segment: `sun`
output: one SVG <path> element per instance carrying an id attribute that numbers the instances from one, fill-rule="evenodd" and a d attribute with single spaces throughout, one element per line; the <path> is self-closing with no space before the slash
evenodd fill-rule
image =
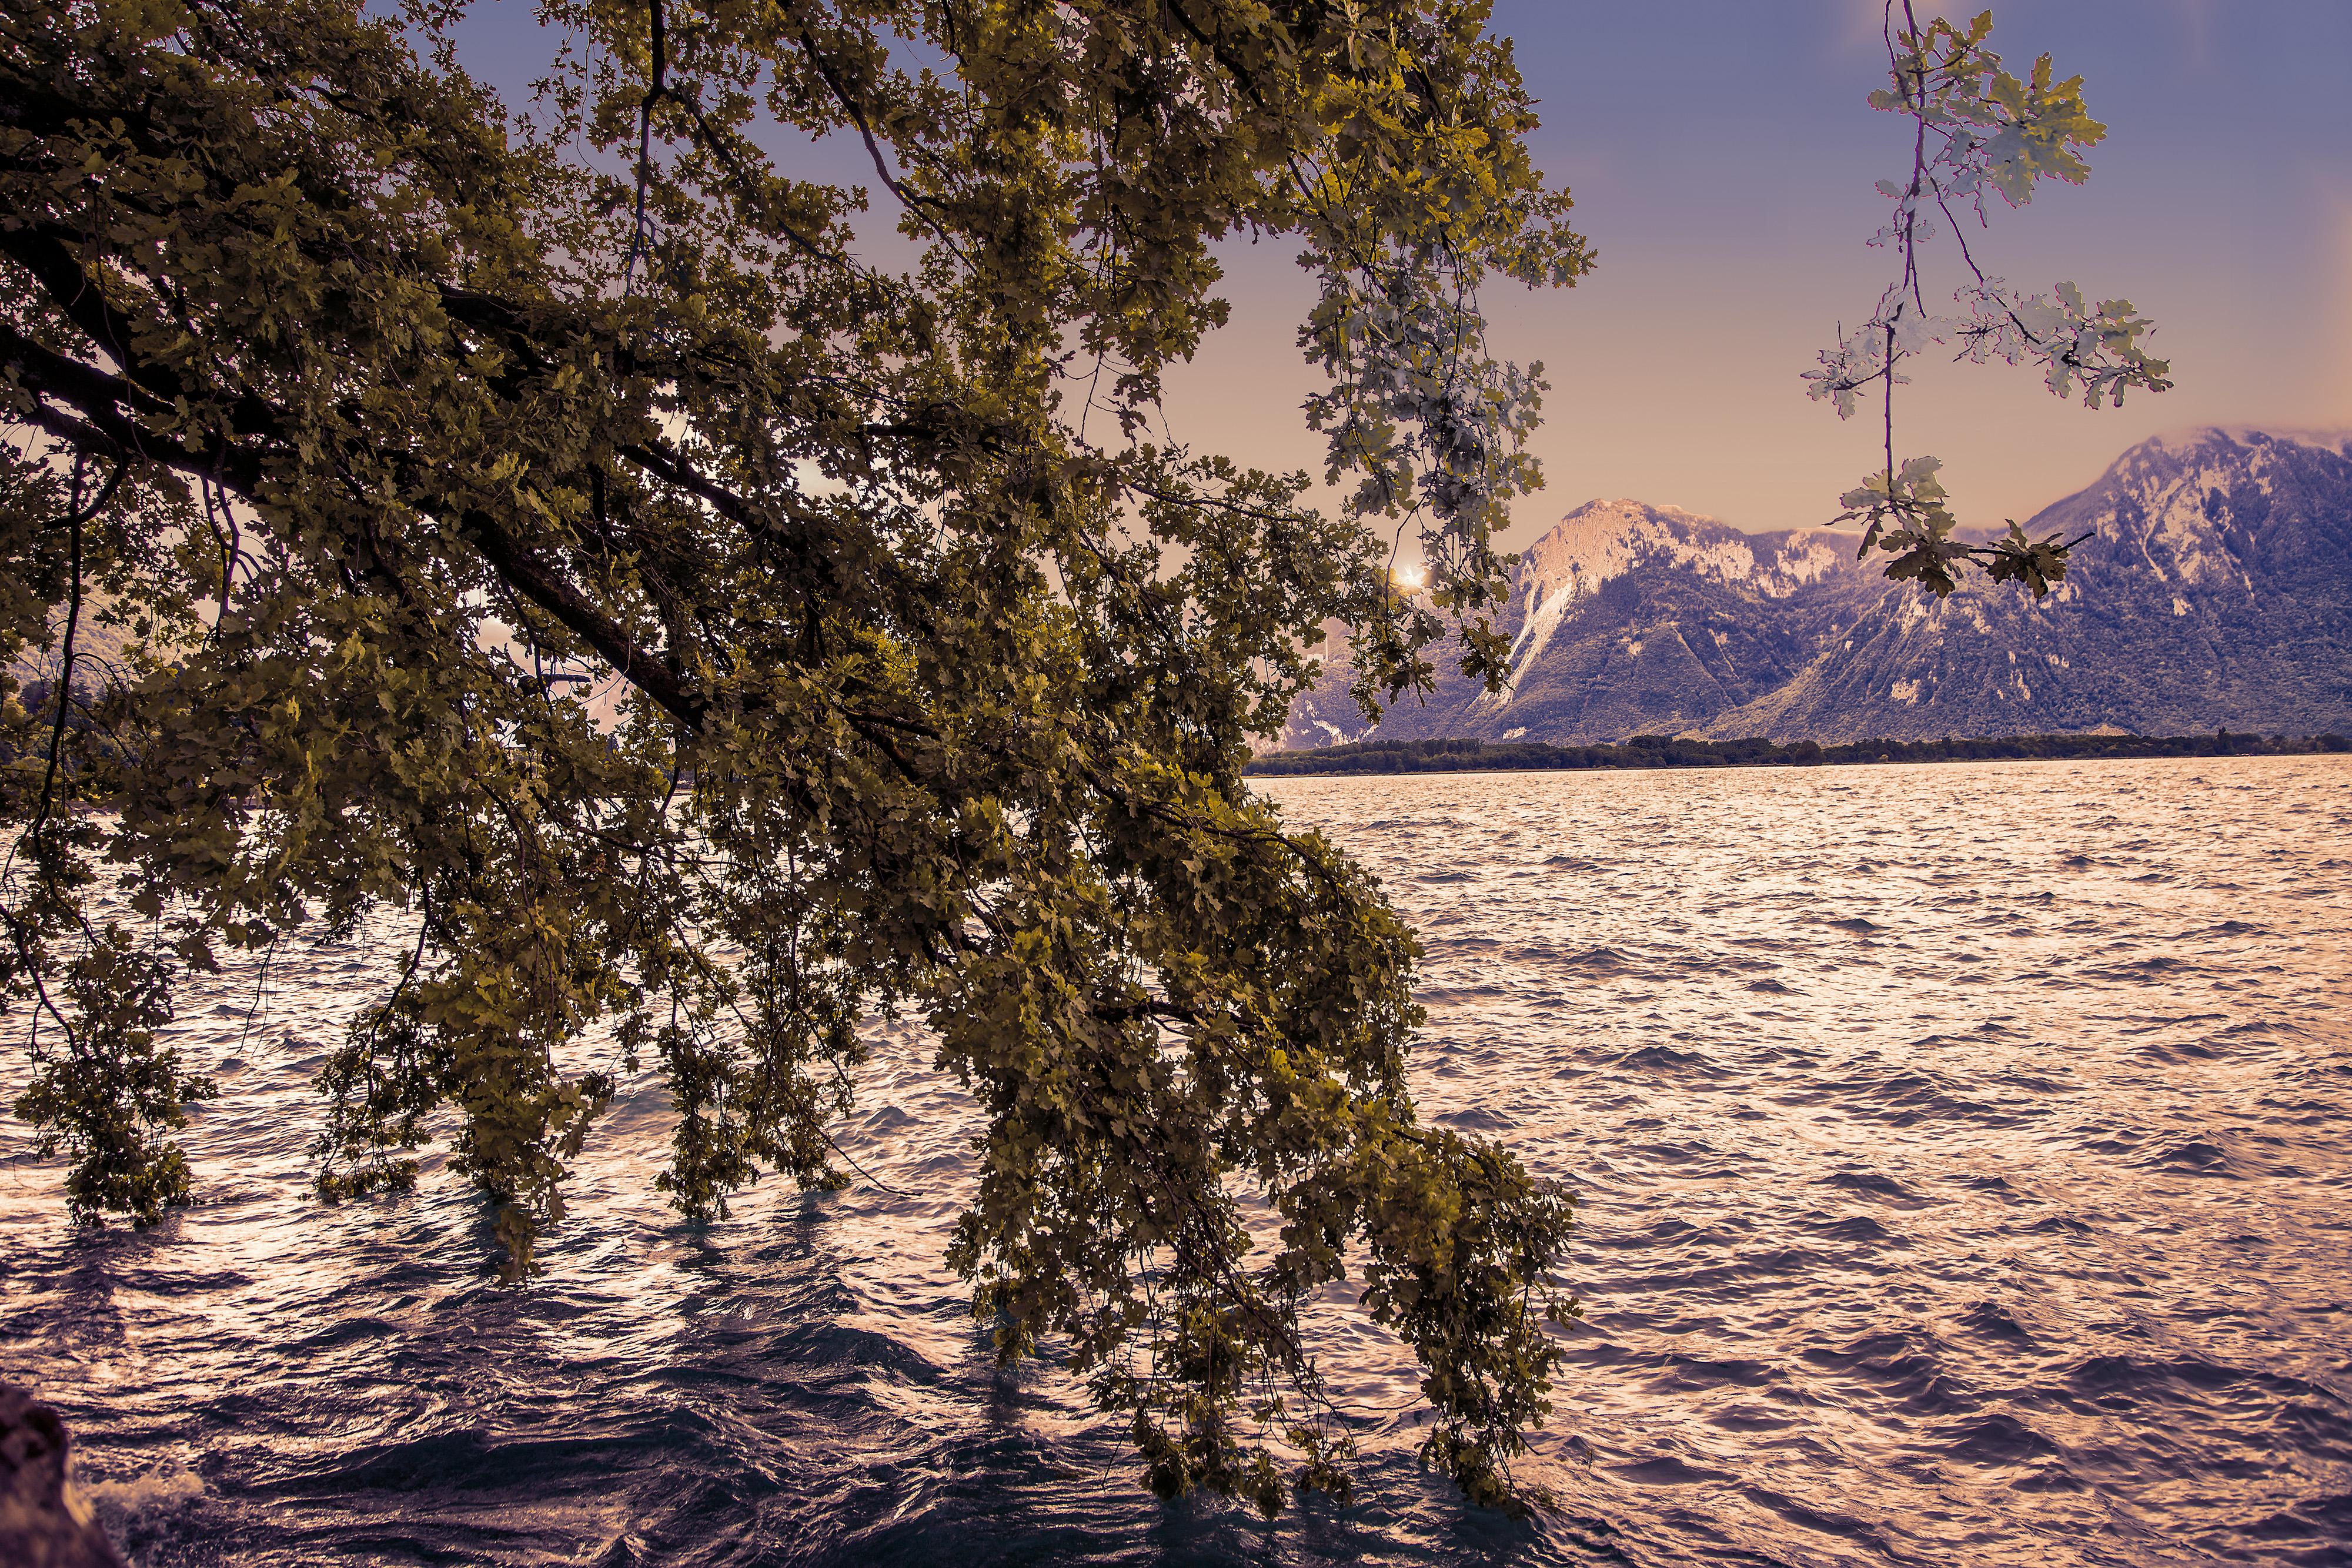
<path id="1" fill-rule="evenodd" d="M 1396 586 L 1409 592 L 1416 591 L 1425 584 L 1427 574 L 1425 567 L 1419 562 L 1405 562 L 1391 568 L 1391 578 Z"/>

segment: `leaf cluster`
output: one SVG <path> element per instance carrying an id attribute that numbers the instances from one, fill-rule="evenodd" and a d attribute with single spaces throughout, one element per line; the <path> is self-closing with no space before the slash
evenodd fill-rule
<path id="1" fill-rule="evenodd" d="M 1885 467 L 1843 496 L 1839 522 L 1864 522 L 1863 557 L 1878 547 L 1895 554 L 1885 573 L 1946 596 L 1958 585 L 1953 568 L 1973 559 L 1997 581 L 2021 580 L 2040 598 L 2062 577 L 2071 540 L 2029 541 L 2012 521 L 2007 537 L 1986 548 L 1962 544 L 1932 456 L 1895 461 L 1893 389 L 1910 381 L 1899 366 L 1936 344 L 1957 344 L 1956 361 L 2041 365 L 2049 391 L 2063 399 L 2079 388 L 2085 406 L 2120 405 L 2128 389 L 2168 390 L 2169 367 L 2142 346 L 2154 323 L 2122 298 L 2090 305 L 2075 284 L 2062 281 L 2051 295 L 2020 295 L 1978 266 L 1958 206 L 1984 226 L 1989 192 L 2013 208 L 2030 204 L 2037 183 L 2049 178 L 2079 185 L 2089 174 L 2081 151 L 2104 141 L 2106 129 L 2087 113 L 2079 76 L 2058 80 L 2047 54 L 2019 78 L 1987 45 L 1994 24 L 1986 11 L 1963 28 L 1939 16 L 1922 27 L 1906 0 L 1900 27 L 1888 0 L 1885 27 L 1890 86 L 1870 94 L 1871 107 L 1907 117 L 1914 124 L 1913 165 L 1908 182 L 1881 181 L 1877 189 L 1894 204 L 1890 217 L 1868 243 L 1896 250 L 1902 266 L 1868 319 L 1804 372 L 1809 398 L 1831 402 L 1842 420 L 1853 417 L 1867 387 L 1878 383 L 1885 404 Z M 1926 305 L 1919 246 L 1948 230 L 1971 280 L 1954 292 L 1961 315 L 1932 313 Z"/>
<path id="2" fill-rule="evenodd" d="M 522 1278 L 562 1212 L 566 1176 L 624 1077 L 656 1071 L 678 1111 L 664 1190 L 693 1219 L 766 1174 L 820 1187 L 846 1179 L 828 1129 L 855 1102 L 866 1021 L 915 1013 L 986 1113 L 980 1186 L 951 1249 L 1008 1358 L 1060 1335 L 1165 1492 L 1344 1490 L 1349 1424 L 1324 1399 L 1302 1314 L 1351 1276 L 1421 1359 L 1436 1419 L 1428 1454 L 1483 1500 L 1499 1500 L 1557 1363 L 1542 1331 L 1570 1211 L 1499 1147 L 1420 1127 L 1403 1082 L 1417 948 L 1372 882 L 1324 841 L 1287 831 L 1240 771 L 1317 673 L 1327 623 L 1355 624 L 1370 695 L 1412 685 L 1444 624 L 1393 593 L 1375 519 L 1422 517 L 1447 608 L 1493 602 L 1501 500 L 1536 479 L 1521 451 L 1538 382 L 1486 357 L 1474 290 L 1486 277 L 1564 284 L 1590 261 L 1524 152 L 1531 104 L 1482 6 L 1444 0 L 550 1 L 550 68 L 530 115 L 512 115 L 461 68 L 444 5 L 384 16 L 346 0 L 5 2 L 0 18 L 0 390 L 16 439 L 0 473 L 0 653 L 55 658 L 54 712 L 0 711 L 9 942 L 0 989 L 37 1061 L 21 1113 L 72 1157 L 75 1207 L 147 1219 L 189 1190 L 170 1132 L 208 1085 L 163 1043 L 178 981 L 301 927 L 332 940 L 389 915 L 415 935 L 321 1070 L 320 1194 L 399 1191 L 442 1117 Z M 1302 507 L 1307 483 L 1143 440 L 1164 370 L 1223 320 L 1214 244 L 1247 233 L 1297 235 L 1323 295 L 1303 340 L 1333 380 L 1312 411 L 1359 499 L 1338 518 Z M 863 154 L 871 186 L 808 181 L 772 151 L 816 137 Z M 920 252 L 905 271 L 873 261 L 860 223 L 880 206 Z M 114 625 L 126 652 L 100 671 L 73 641 L 89 616 Z"/>

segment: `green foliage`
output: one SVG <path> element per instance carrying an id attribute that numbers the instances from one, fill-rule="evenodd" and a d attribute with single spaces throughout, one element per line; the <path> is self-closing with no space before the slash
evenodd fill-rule
<path id="1" fill-rule="evenodd" d="M 1899 472 L 1871 475 L 1863 486 L 1843 495 L 1839 521 L 1862 520 L 1865 526 L 1860 554 L 1866 556 L 1876 546 L 1896 553 L 1896 559 L 1885 568 L 1886 576 L 1896 580 L 1916 580 L 1942 598 L 1958 587 L 1950 568 L 1968 558 L 1968 547 L 1952 537 L 1959 520 L 1948 507 L 1948 493 L 1936 476 L 1942 464 L 1932 456 L 1906 460 Z"/>
<path id="2" fill-rule="evenodd" d="M 175 1051 L 159 1043 L 156 1032 L 171 1022 L 172 968 L 160 955 L 144 949 L 118 925 L 110 924 L 85 944 L 63 974 L 63 1005 L 73 1009 L 62 1040 L 42 1040 L 37 1025 L 27 1034 L 35 1074 L 12 1108 L 39 1129 L 36 1148 L 44 1157 L 65 1152 L 74 1162 L 66 1185 L 69 1201 L 82 1210 L 116 1212 L 152 1221 L 189 1196 L 189 1173 L 183 1155 L 167 1134 L 185 1124 L 184 1104 L 214 1095 L 209 1080 L 182 1071 Z"/>
<path id="3" fill-rule="evenodd" d="M 1953 569 L 1973 560 L 1997 581 L 2021 580 L 2041 599 L 2063 576 L 2074 540 L 2029 541 L 2012 520 L 2007 537 L 1984 547 L 1962 544 L 1932 456 L 1895 460 L 1893 390 L 1910 380 L 1898 367 L 1934 343 L 1957 343 L 1958 361 L 2041 364 L 2049 391 L 2063 399 L 2080 387 L 2085 406 L 2120 405 L 2127 389 L 2168 390 L 2169 367 L 2141 346 L 2154 324 L 2122 298 L 2090 305 L 2074 282 L 2061 282 L 2051 296 L 2018 294 L 1978 266 L 1959 208 L 1985 225 L 1989 192 L 2014 209 L 2029 204 L 2038 181 L 2084 183 L 2090 171 L 2080 152 L 2105 140 L 2105 127 L 2089 116 L 2077 76 L 2058 81 L 2046 54 L 2020 79 L 1988 46 L 1993 16 L 1982 12 L 1964 29 L 1938 16 L 1922 28 L 1909 3 L 1888 0 L 1885 30 L 1890 87 L 1869 95 L 1874 109 L 1906 115 L 1916 125 L 1909 182 L 1880 182 L 1878 191 L 1895 204 L 1891 217 L 1869 243 L 1895 249 L 1902 267 L 1869 319 L 1804 373 L 1810 398 L 1831 402 L 1842 420 L 1857 413 L 1862 391 L 1877 382 L 1885 402 L 1885 466 L 1843 496 L 1839 522 L 1863 521 L 1862 558 L 1879 548 L 1895 555 L 1885 575 L 1916 581 L 1941 598 L 1958 587 Z M 1971 280 L 1953 295 L 1965 315 L 1937 316 L 1926 305 L 1919 246 L 1948 232 Z"/>
<path id="4" fill-rule="evenodd" d="M 55 713 L 0 709 L 6 818 L 25 830 L 7 873 L 5 998 L 37 1057 L 22 1112 L 73 1159 L 76 1208 L 148 1218 L 187 1189 L 169 1131 L 206 1086 L 158 1042 L 176 978 L 303 925 L 340 937 L 379 910 L 405 911 L 417 943 L 321 1070 L 320 1193 L 401 1189 L 441 1114 L 522 1275 L 620 1073 L 657 1068 L 680 1113 L 665 1190 L 692 1218 L 767 1172 L 817 1187 L 843 1180 L 826 1127 L 854 1102 L 864 1019 L 917 1012 L 987 1114 L 980 1188 L 951 1249 L 1007 1357 L 1062 1335 L 1106 1406 L 1129 1413 L 1155 1488 L 1240 1493 L 1270 1509 L 1297 1486 L 1343 1490 L 1348 1436 L 1323 1402 L 1300 1313 L 1350 1270 L 1425 1365 L 1433 1461 L 1494 1502 L 1557 1363 L 1540 1327 L 1570 1213 L 1500 1148 L 1420 1128 L 1404 1085 L 1415 945 L 1366 876 L 1318 837 L 1290 833 L 1241 780 L 1253 739 L 1276 734 L 1330 621 L 1350 624 L 1369 699 L 1426 681 L 1445 614 L 1469 622 L 1468 660 L 1497 680 L 1501 644 L 1477 617 L 1504 586 L 1490 534 L 1536 472 L 1522 452 L 1540 380 L 1486 356 L 1475 298 L 1485 278 L 1566 284 L 1590 261 L 1524 152 L 1532 106 L 1481 5 L 1439 0 L 1268 5 L 1257 0 L 805 0 L 760 6 L 552 0 L 549 73 L 531 120 L 513 118 L 457 67 L 440 5 L 389 20 L 347 0 L 6 4 L 0 18 L 0 396 L 25 435 L 0 470 L 0 641 L 56 651 Z M 1235 235 L 1296 235 L 1322 293 L 1301 343 L 1332 380 L 1311 411 L 1356 497 L 1336 519 L 1299 506 L 1307 483 L 1144 442 L 1163 371 L 1223 319 L 1213 245 Z M 817 136 L 868 155 L 871 189 L 804 181 L 765 152 Z M 1388 524 L 1422 528 L 1436 611 L 1391 588 Z M 879 202 L 921 253 L 905 274 L 867 260 L 856 225 Z M 69 637 L 94 616 L 128 645 L 120 678 L 90 679 Z M 101 894 L 145 922 L 137 933 L 97 923 Z M 551 689 L 550 668 L 593 675 L 597 696 Z"/>
<path id="5" fill-rule="evenodd" d="M 2030 204 L 2035 181 L 2048 177 L 2080 185 L 2090 171 L 2077 151 L 2103 141 L 2106 127 L 2091 118 L 2082 97 L 2080 76 L 2054 82 L 2052 58 L 2042 55 L 2024 80 L 2009 72 L 1987 44 L 1994 25 L 1990 11 L 1979 14 L 1964 30 L 1939 16 L 1922 28 L 1906 3 L 1906 26 L 1891 38 L 1892 84 L 1867 98 L 1873 109 L 1908 115 L 1948 139 L 1940 156 L 1952 172 L 1940 187 L 1950 195 L 1971 199 L 1989 187 L 2013 207 Z"/>

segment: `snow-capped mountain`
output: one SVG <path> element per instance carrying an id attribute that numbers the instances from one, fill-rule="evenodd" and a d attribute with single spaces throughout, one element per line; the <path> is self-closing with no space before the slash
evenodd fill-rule
<path id="1" fill-rule="evenodd" d="M 2116 728 L 2164 735 L 2231 728 L 2305 733 L 2352 731 L 2352 438 L 2210 427 L 2136 445 L 2089 488 L 2046 509 L 2026 525 L 2031 535 L 2090 533 L 2061 589 L 2038 606 L 2021 588 L 1971 582 L 1943 602 L 1853 559 L 1854 535 L 1819 529 L 1750 536 L 1691 513 L 1622 500 L 1580 507 L 1521 557 L 1498 626 L 1515 639 L 1517 674 L 1507 695 L 1490 697 L 1453 675 L 1425 702 L 1402 701 L 1378 730 L 1384 738 L 1456 737 L 1577 744 L 1655 732 L 1833 741 Z M 1298 705 L 1288 744 L 1314 747 L 1361 737 L 1364 726 L 1336 679 Z"/>

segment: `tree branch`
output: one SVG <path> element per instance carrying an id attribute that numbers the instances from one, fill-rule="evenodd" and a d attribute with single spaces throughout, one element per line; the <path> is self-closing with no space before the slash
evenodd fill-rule
<path id="1" fill-rule="evenodd" d="M 158 437 L 122 412 L 124 402 L 138 406 L 142 393 L 129 382 L 47 350 L 0 322 L 0 366 L 23 391 L 69 404 L 88 423 L 58 413 L 37 401 L 26 413 L 29 422 L 77 448 L 116 458 L 140 457 L 200 480 L 211 478 L 251 505 L 264 505 L 266 476 L 262 459 L 245 444 L 215 437 L 211 449 L 193 454 L 177 441 Z M 567 583 L 532 559 L 521 544 L 487 512 L 468 507 L 452 518 L 459 534 L 516 592 L 545 611 L 689 729 L 701 728 L 708 705 L 684 680 L 675 662 L 637 645 L 624 628 Z M 250 434 L 278 436 L 282 421 L 272 409 L 265 429 Z"/>

